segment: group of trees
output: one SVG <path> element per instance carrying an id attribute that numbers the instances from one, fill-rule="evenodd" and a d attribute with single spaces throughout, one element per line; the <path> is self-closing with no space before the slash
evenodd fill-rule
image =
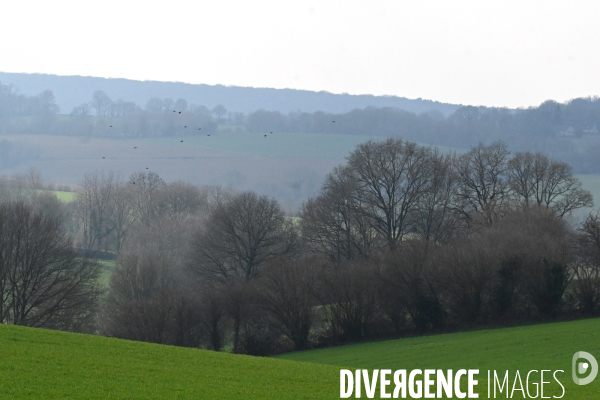
<path id="1" fill-rule="evenodd" d="M 80 257 L 77 250 L 65 229 L 61 217 L 49 211 L 44 205 L 44 199 L 37 199 L 31 203 L 27 203 L 22 200 L 12 200 L 0 204 L 0 321 L 5 324 L 13 324 L 73 331 L 94 332 L 100 297 L 102 291 L 98 284 L 100 265 L 95 261 L 85 257 Z"/>
<path id="2" fill-rule="evenodd" d="M 580 173 L 598 173 L 598 163 L 599 149 L 597 144 L 583 149 L 576 145 L 576 139 L 586 135 L 598 135 L 600 127 L 600 99 L 594 97 L 574 99 L 563 104 L 548 100 L 539 106 L 516 110 L 468 106 L 461 107 L 447 117 L 436 111 L 431 111 L 417 114 L 394 108 L 373 108 L 357 109 L 343 114 L 295 112 L 286 115 L 277 111 L 259 110 L 249 114 L 246 118 L 246 129 L 250 132 L 300 132 L 369 135 L 384 137 L 399 137 L 424 143 L 433 143 L 461 148 L 468 148 L 481 142 L 490 143 L 496 140 L 502 140 L 511 143 L 511 148 L 523 151 L 538 149 L 572 165 Z"/>
<path id="3" fill-rule="evenodd" d="M 600 218 L 593 213 L 576 229 L 567 218 L 575 209 L 592 206 L 591 194 L 582 189 L 567 165 L 539 153 L 509 154 L 504 144 L 481 145 L 460 156 L 444 154 L 435 149 L 396 139 L 362 144 L 329 175 L 319 194 L 306 202 L 298 217 L 286 217 L 275 200 L 249 192 L 238 193 L 213 191 L 205 209 L 186 223 L 161 228 L 164 234 L 137 232 L 137 247 L 122 250 L 111 284 L 102 332 L 112 336 L 219 350 L 230 345 L 233 351 L 259 355 L 342 342 L 498 324 L 513 324 L 579 315 L 596 315 L 600 310 L 600 244 Z"/>
<path id="4" fill-rule="evenodd" d="M 511 158 L 505 144 L 498 142 L 488 146 L 480 145 L 460 156 L 442 154 L 438 150 L 397 139 L 383 141 L 362 143 L 350 156 L 346 165 L 338 167 L 328 176 L 319 194 L 306 202 L 300 214 L 303 236 L 312 250 L 334 260 L 366 259 L 373 251 L 385 247 L 392 251 L 404 237 L 420 239 L 438 244 L 448 242 L 478 226 L 490 226 L 512 210 L 543 209 L 560 218 L 579 208 L 592 206 L 592 195 L 583 189 L 567 164 L 551 159 L 543 153 L 517 153 Z"/>
<path id="5" fill-rule="evenodd" d="M 185 99 L 180 99 L 176 101 L 169 99 L 150 98 L 143 109 L 135 103 L 121 100 L 113 101 L 105 92 L 97 90 L 93 93 L 91 101 L 80 105 L 73 109 L 68 120 L 63 120 L 61 125 L 56 127 L 62 134 L 79 135 L 88 135 L 108 137 L 137 137 L 160 136 L 214 134 L 217 125 L 226 109 L 220 104 L 211 111 L 201 105 L 189 105 Z"/>
<path id="6" fill-rule="evenodd" d="M 185 99 L 174 100 L 153 98 L 149 100 L 144 109 L 131 101 L 118 100 L 114 101 L 103 91 L 95 91 L 90 101 L 77 106 L 67 115 L 58 118 L 60 110 L 56 104 L 53 92 L 48 89 L 36 96 L 27 96 L 18 94 L 14 86 L 0 84 L 0 133 L 26 133 L 113 137 L 137 137 L 212 134 L 216 131 L 217 124 L 227 112 L 224 106 L 219 105 L 210 110 L 201 105 L 189 105 Z"/>
<path id="7" fill-rule="evenodd" d="M 503 142 L 476 146 L 462 155 L 446 154 L 434 148 L 398 139 L 362 143 L 329 175 L 317 195 L 306 202 L 297 216 L 286 215 L 276 200 L 250 192 L 237 192 L 210 187 L 200 188 L 181 182 L 166 183 L 154 172 L 133 173 L 126 181 L 110 171 L 86 175 L 77 189 L 77 201 L 65 205 L 46 192 L 36 171 L 0 182 L 0 313 L 2 322 L 99 333 L 129 339 L 218 350 L 229 347 L 235 352 L 260 355 L 351 341 L 562 318 L 600 314 L 600 216 L 592 211 L 580 225 L 571 218 L 574 210 L 593 206 L 591 194 L 583 189 L 568 165 L 541 153 L 509 153 Z M 104 295 L 97 284 L 101 266 L 90 258 L 115 257 L 116 266 Z"/>

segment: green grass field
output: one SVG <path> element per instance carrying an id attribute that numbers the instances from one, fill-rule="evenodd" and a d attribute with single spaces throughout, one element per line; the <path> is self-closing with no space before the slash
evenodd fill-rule
<path id="1" fill-rule="evenodd" d="M 339 371 L 336 367 L 220 353 L 201 350 L 172 347 L 86 335 L 2 325 L 0 329 L 0 399 L 219 399 L 223 398 L 240 399 L 319 399 L 336 398 L 339 394 Z"/>
<path id="2" fill-rule="evenodd" d="M 69 203 L 75 201 L 76 199 L 76 193 L 74 192 L 54 191 L 53 192 L 57 197 L 59 200 L 65 203 Z"/>
<path id="3" fill-rule="evenodd" d="M 110 278 L 112 275 L 116 266 L 116 262 L 113 260 L 99 260 L 99 261 L 102 266 L 102 271 L 99 280 L 100 285 L 106 288 L 108 288 L 110 280 Z"/>
<path id="4" fill-rule="evenodd" d="M 426 337 L 368 343 L 286 354 L 273 358 L 260 358 L 128 341 L 110 338 L 4 325 L 0 326 L 0 398 L 19 399 L 23 398 L 58 399 L 66 398 L 105 399 L 129 398 L 136 399 L 238 398 L 243 399 L 326 399 L 339 397 L 339 368 L 382 369 L 480 369 L 478 388 L 482 398 L 486 398 L 486 370 L 511 371 L 511 382 L 516 369 L 525 374 L 532 369 L 565 370 L 557 375 L 567 391 L 564 399 L 597 399 L 600 388 L 600 378 L 586 386 L 575 386 L 571 379 L 571 357 L 577 351 L 584 350 L 598 357 L 600 353 L 600 319 L 441 335 Z M 553 380 L 554 385 L 546 385 L 545 396 L 561 395 L 559 387 Z"/>
<path id="5" fill-rule="evenodd" d="M 350 345 L 339 347 L 284 354 L 276 358 L 333 365 L 343 367 L 366 369 L 437 369 L 480 369 L 480 388 L 487 388 L 486 378 L 487 370 L 505 371 L 509 369 L 509 376 L 518 370 L 523 374 L 535 369 L 564 370 L 564 374 L 557 375 L 567 391 L 564 399 L 600 399 L 600 377 L 587 386 L 576 386 L 571 379 L 571 363 L 573 354 L 578 351 L 587 351 L 600 360 L 600 318 L 571 322 L 546 324 L 500 329 L 469 332 Z M 556 383 L 554 395 L 560 396 L 560 389 Z"/>
<path id="6" fill-rule="evenodd" d="M 511 383 L 516 369 L 524 373 L 532 369 L 565 370 L 557 375 L 567 391 L 563 399 L 597 399 L 600 388 L 600 378 L 586 386 L 575 386 L 571 379 L 571 357 L 576 351 L 585 350 L 596 356 L 600 355 L 600 318 L 574 322 L 557 323 L 369 343 L 286 354 L 273 358 L 260 358 L 128 341 L 110 338 L 4 325 L 0 326 L 0 398 L 79 399 L 185 399 L 189 398 L 280 399 L 318 399 L 339 398 L 339 368 L 382 369 L 442 369 L 479 368 L 481 373 L 478 377 L 480 398 L 487 398 L 486 370 L 511 371 Z M 561 391 L 553 380 L 543 393 L 547 396 L 560 395 Z M 514 398 L 522 398 L 519 391 Z"/>

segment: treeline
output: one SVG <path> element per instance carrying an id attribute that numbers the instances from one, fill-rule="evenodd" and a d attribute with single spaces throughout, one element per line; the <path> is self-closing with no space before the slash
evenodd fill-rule
<path id="1" fill-rule="evenodd" d="M 400 137 L 422 143 L 430 143 L 461 148 L 468 148 L 481 142 L 490 143 L 500 140 L 510 144 L 511 149 L 521 151 L 533 150 L 542 151 L 570 164 L 579 174 L 600 172 L 597 160 L 600 155 L 600 99 L 594 97 L 574 99 L 563 104 L 552 101 L 546 101 L 538 107 L 516 110 L 468 106 L 462 107 L 446 118 L 440 112 L 430 111 L 419 115 L 394 108 L 372 108 L 358 109 L 344 114 L 312 113 L 292 113 L 284 115 L 276 111 L 259 110 L 246 116 L 246 129 L 251 132 L 268 132 L 272 131 L 289 132 L 333 133 L 394 137 Z M 578 143 L 575 139 L 584 137 L 592 139 Z"/>
<path id="2" fill-rule="evenodd" d="M 188 104 L 183 98 L 178 100 L 151 98 L 143 109 L 133 102 L 118 100 L 114 101 L 102 91 L 95 91 L 90 101 L 77 106 L 67 115 L 59 115 L 60 110 L 51 91 L 45 91 L 37 96 L 27 96 L 19 95 L 13 86 L 0 84 L 0 133 L 27 134 L 45 134 L 110 137 L 141 137 L 186 135 L 201 135 L 214 134 L 218 123 L 226 110 L 221 104 L 210 111 L 203 105 Z"/>
<path id="3" fill-rule="evenodd" d="M 600 314 L 600 214 L 592 212 L 576 227 L 567 217 L 575 210 L 593 205 L 592 195 L 583 189 L 568 165 L 540 153 L 509 153 L 505 144 L 478 145 L 461 156 L 440 153 L 437 149 L 398 139 L 361 143 L 350 155 L 347 162 L 332 171 L 317 196 L 308 200 L 297 217 L 286 216 L 276 200 L 250 192 L 236 192 L 214 188 L 198 188 L 181 182 L 167 183 L 153 172 L 138 172 L 125 181 L 111 172 L 86 175 L 78 189 L 77 201 L 66 205 L 41 190 L 37 173 L 31 172 L 0 187 L 4 214 L 24 215 L 18 218 L 3 218 L 0 227 L 1 268 L 3 309 L 8 311 L 2 322 L 64 329 L 90 331 L 121 338 L 258 355 L 381 338 L 596 315 Z M 116 267 L 105 296 L 100 298 L 97 280 L 100 266 L 90 258 L 116 256 Z M 41 293 L 52 287 L 54 295 L 40 300 L 33 295 L 21 301 L 15 293 Z M 27 268 L 17 250 L 22 242 L 30 246 Z M 62 238 L 59 244 L 43 247 L 46 238 Z M 29 310 L 31 318 L 18 316 L 21 309 Z"/>
<path id="4" fill-rule="evenodd" d="M 152 98 L 142 107 L 133 102 L 112 99 L 102 91 L 95 91 L 89 101 L 76 107 L 67 115 L 59 115 L 52 91 L 45 91 L 37 96 L 18 95 L 12 86 L 0 84 L 0 133 L 34 133 L 115 137 L 134 137 L 213 134 L 219 123 L 229 125 L 228 130 L 240 132 L 274 132 L 371 135 L 381 137 L 400 137 L 422 143 L 468 148 L 481 142 L 487 144 L 500 140 L 510 144 L 511 149 L 518 151 L 536 150 L 544 152 L 571 165 L 577 173 L 600 173 L 599 165 L 596 161 L 600 155 L 600 100 L 596 97 L 575 99 L 563 104 L 548 100 L 538 107 L 516 110 L 468 106 L 461 107 L 447 117 L 439 112 L 433 111 L 417 114 L 394 108 L 366 108 L 340 114 L 317 112 L 293 112 L 285 115 L 277 111 L 259 110 L 247 114 L 228 111 L 222 104 L 209 109 L 202 105 L 190 104 L 184 99 Z"/>

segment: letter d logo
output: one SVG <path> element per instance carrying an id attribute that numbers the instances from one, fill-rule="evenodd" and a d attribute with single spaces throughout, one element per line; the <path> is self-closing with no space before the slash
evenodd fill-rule
<path id="1" fill-rule="evenodd" d="M 572 364 L 572 377 L 575 384 L 580 385 L 586 385 L 592 382 L 596 377 L 598 373 L 598 364 L 596 359 L 589 353 L 583 351 L 579 351 L 573 355 Z M 588 377 L 584 378 L 578 378 L 578 374 L 585 374 L 591 365 L 591 371 Z M 577 360 L 583 358 L 589 362 L 583 362 L 577 363 Z"/>

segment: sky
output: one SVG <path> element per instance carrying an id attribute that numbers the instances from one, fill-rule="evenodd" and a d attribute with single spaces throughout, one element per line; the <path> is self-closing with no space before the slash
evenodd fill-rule
<path id="1" fill-rule="evenodd" d="M 105 0 L 97 2 L 67 1 L 19 1 L 2 2 L 0 30 L 0 71 L 90 76 L 258 87 L 289 88 L 356 94 L 392 95 L 461 104 L 510 107 L 536 106 L 548 99 L 560 101 L 600 94 L 600 1 L 376 1 L 260 1 L 119 1 Z"/>

